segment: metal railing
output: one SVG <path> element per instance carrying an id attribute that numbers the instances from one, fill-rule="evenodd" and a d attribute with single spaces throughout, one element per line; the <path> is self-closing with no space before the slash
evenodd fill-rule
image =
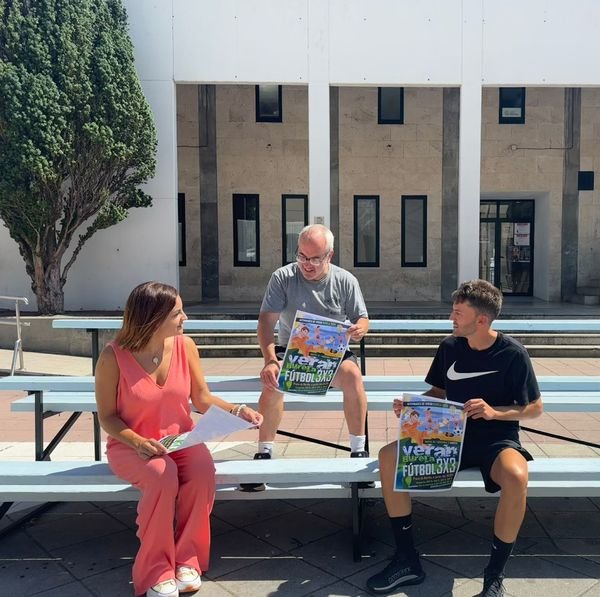
<path id="1" fill-rule="evenodd" d="M 24 297 L 0 296 L 0 300 L 14 302 L 15 306 L 15 321 L 8 321 L 0 320 L 0 325 L 14 325 L 17 329 L 17 337 L 14 346 L 10 375 L 14 375 L 16 368 L 17 354 L 19 358 L 19 370 L 24 370 L 24 362 L 21 332 L 21 326 L 30 326 L 30 322 L 22 322 L 20 318 L 20 307 L 19 303 L 22 302 L 26 305 L 29 304 L 28 299 Z"/>

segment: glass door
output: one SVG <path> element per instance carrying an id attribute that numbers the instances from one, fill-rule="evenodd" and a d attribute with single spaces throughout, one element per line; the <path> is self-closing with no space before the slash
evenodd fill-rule
<path id="1" fill-rule="evenodd" d="M 533 292 L 533 248 L 534 200 L 523 201 L 482 201 L 480 209 L 480 277 L 492 283 L 506 295 L 532 296 Z"/>
<path id="2" fill-rule="evenodd" d="M 480 247 L 479 268 L 480 272 L 479 277 L 484 280 L 496 285 L 495 275 L 496 265 L 496 226 L 495 222 L 480 222 Z"/>

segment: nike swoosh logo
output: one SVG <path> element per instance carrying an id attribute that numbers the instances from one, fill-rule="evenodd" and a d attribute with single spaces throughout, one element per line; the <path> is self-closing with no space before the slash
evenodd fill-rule
<path id="1" fill-rule="evenodd" d="M 493 371 L 473 372 L 467 372 L 463 373 L 455 371 L 455 361 L 450 367 L 447 372 L 447 378 L 452 381 L 456 381 L 474 378 L 495 373 L 497 373 L 497 370 Z"/>
<path id="2" fill-rule="evenodd" d="M 406 526 L 402 526 L 402 530 L 408 530 L 412 527 L 412 523 L 411 525 L 404 527 Z"/>

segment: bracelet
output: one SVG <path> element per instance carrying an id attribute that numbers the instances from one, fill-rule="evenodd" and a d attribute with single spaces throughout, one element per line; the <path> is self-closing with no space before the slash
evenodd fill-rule
<path id="1" fill-rule="evenodd" d="M 266 368 L 268 365 L 273 364 L 277 365 L 277 366 L 280 370 L 281 368 L 279 361 L 275 359 L 270 359 L 270 360 L 266 362 L 263 368 Z"/>
<path id="2" fill-rule="evenodd" d="M 239 417 L 242 409 L 248 406 L 245 404 L 241 404 L 233 407 L 230 413 L 237 417 Z"/>

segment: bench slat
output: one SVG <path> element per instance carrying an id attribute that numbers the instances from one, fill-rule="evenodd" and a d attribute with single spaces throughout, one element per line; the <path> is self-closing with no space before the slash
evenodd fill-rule
<path id="1" fill-rule="evenodd" d="M 94 392 L 94 378 L 90 376 L 71 377 L 61 376 L 8 376 L 0 379 L 0 390 L 45 391 Z M 386 391 L 398 393 L 406 391 L 422 391 L 429 389 L 429 385 L 425 383 L 422 376 L 363 376 L 366 391 Z M 538 381 L 542 394 L 546 391 L 598 391 L 600 387 L 600 376 L 538 376 Z M 206 380 L 213 393 L 237 391 L 245 392 L 252 391 L 260 391 L 261 386 L 259 377 L 241 376 L 207 376 Z"/>
<path id="2" fill-rule="evenodd" d="M 549 412 L 600 412 L 600 391 L 589 392 L 575 391 L 547 391 L 543 395 L 545 409 Z M 91 392 L 44 392 L 44 407 L 45 411 L 64 412 L 96 412 L 95 394 Z M 332 390 L 324 397 L 290 395 L 285 397 L 286 410 L 338 410 L 342 404 L 342 395 L 340 391 Z M 398 392 L 382 391 L 378 392 L 372 391 L 368 396 L 368 405 L 370 411 L 387 411 L 391 409 L 392 400 L 399 396 Z M 245 403 L 253 407 L 257 407 L 260 391 L 254 392 L 220 392 L 220 397 L 233 403 Z M 32 412 L 34 408 L 34 395 L 28 396 L 11 402 L 11 412 Z"/>
<path id="3" fill-rule="evenodd" d="M 107 463 L 87 462 L 0 462 L 0 494 L 3 500 L 63 501 L 65 495 L 70 495 L 69 501 L 80 500 L 110 499 L 137 499 L 137 492 L 112 474 Z M 326 490 L 354 481 L 378 481 L 378 464 L 376 459 L 315 458 L 311 459 L 277 459 L 269 461 L 220 461 L 215 463 L 217 485 L 225 486 L 218 491 L 232 492 L 239 483 L 250 482 L 265 482 L 274 484 L 281 489 L 293 490 L 295 496 L 308 493 L 311 487 L 320 487 Z M 540 458 L 529 463 L 530 495 L 559 495 L 598 496 L 600 492 L 600 458 Z M 451 492 L 433 492 L 435 495 L 468 495 L 471 490 L 479 495 L 483 494 L 483 486 L 479 472 L 475 468 L 460 472 Z M 432 492 L 416 492 L 422 495 L 431 495 Z"/>

